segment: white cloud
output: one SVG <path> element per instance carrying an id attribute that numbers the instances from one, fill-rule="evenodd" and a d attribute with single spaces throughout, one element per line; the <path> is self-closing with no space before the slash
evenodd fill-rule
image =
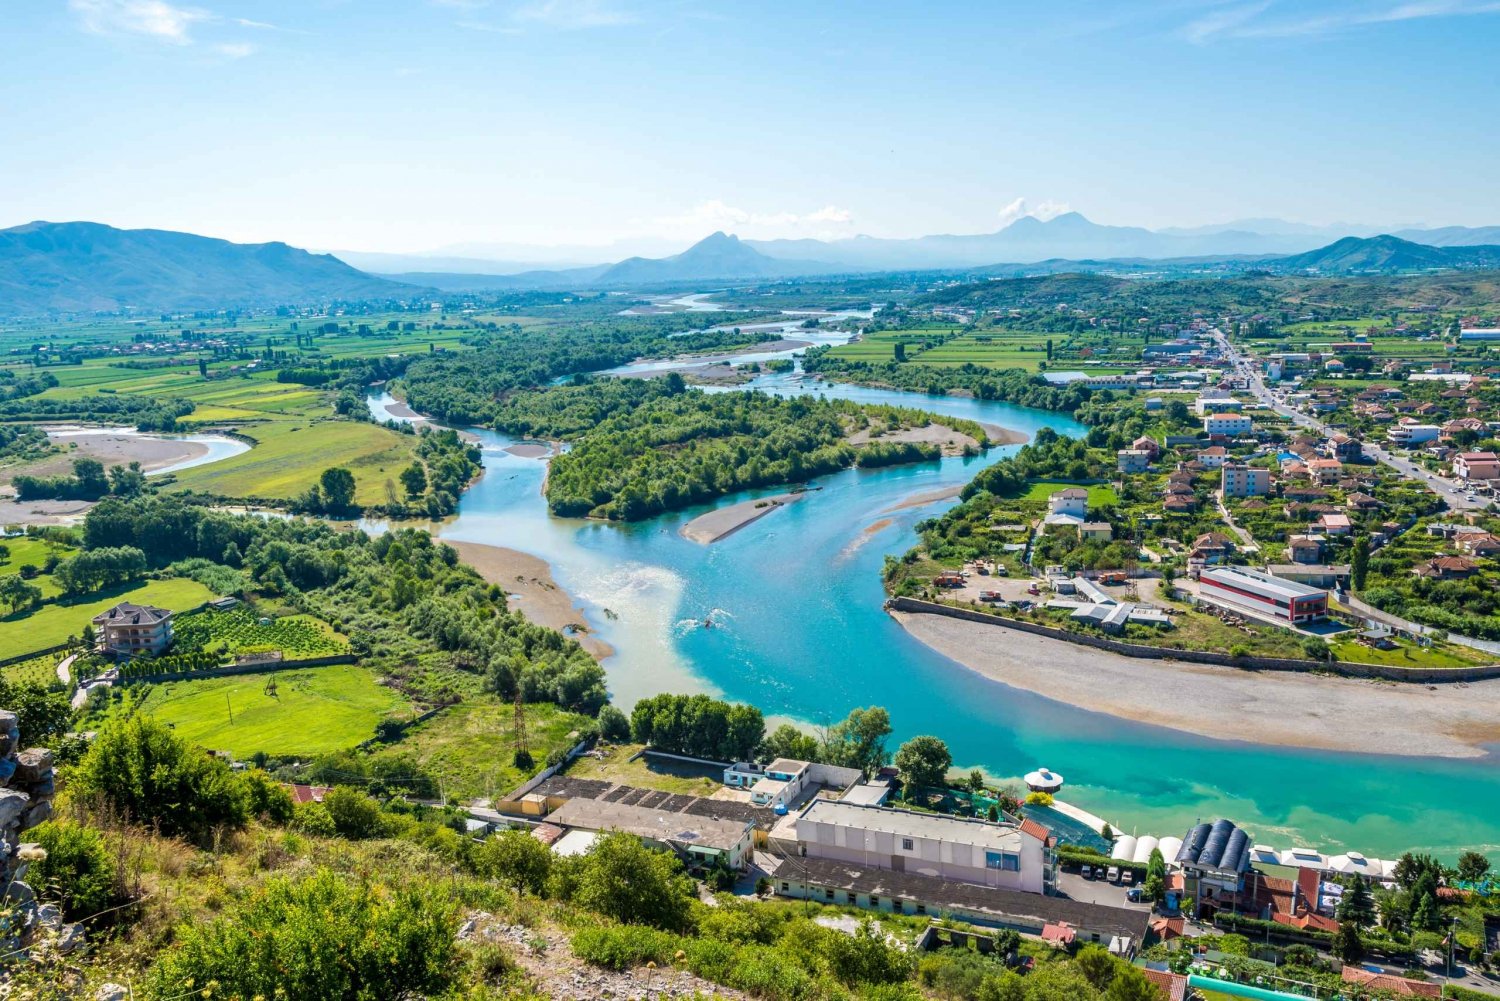
<path id="1" fill-rule="evenodd" d="M 730 205 L 721 199 L 711 199 L 699 203 L 682 214 L 659 217 L 644 222 L 655 234 L 675 238 L 697 238 L 717 230 L 729 231 L 746 238 L 767 239 L 787 237 L 808 237 L 826 239 L 847 234 L 854 218 L 851 210 L 830 204 L 805 214 L 789 211 L 757 212 Z"/>
<path id="2" fill-rule="evenodd" d="M 1024 217 L 1032 217 L 1046 221 L 1071 211 L 1071 207 L 1068 203 L 1047 199 L 1032 207 L 1024 197 L 1018 197 L 998 211 L 1002 228 Z"/>
<path id="3" fill-rule="evenodd" d="M 214 51 L 228 58 L 235 59 L 245 58 L 254 54 L 257 50 L 255 45 L 248 43 L 221 43 L 214 46 Z"/>
<path id="4" fill-rule="evenodd" d="M 572 30 L 615 26 L 633 23 L 637 17 L 607 0 L 537 0 L 514 9 L 512 17 L 516 22 L 563 30 Z"/>
<path id="5" fill-rule="evenodd" d="M 85 30 L 98 34 L 128 33 L 149 36 L 171 44 L 186 45 L 193 43 L 190 33 L 192 25 L 214 19 L 212 14 L 199 8 L 178 7 L 160 0 L 69 0 L 69 6 L 79 18 Z"/>
<path id="6" fill-rule="evenodd" d="M 1264 0 L 1217 11 L 1189 23 L 1181 31 L 1182 37 L 1198 45 L 1221 39 L 1251 39 L 1284 38 L 1325 35 L 1352 28 L 1425 19 L 1474 16 L 1500 13 L 1500 0 L 1419 0 L 1391 5 L 1351 4 L 1345 3 L 1320 9 L 1302 2 L 1292 8 L 1296 12 L 1291 16 L 1276 16 L 1273 0 Z"/>

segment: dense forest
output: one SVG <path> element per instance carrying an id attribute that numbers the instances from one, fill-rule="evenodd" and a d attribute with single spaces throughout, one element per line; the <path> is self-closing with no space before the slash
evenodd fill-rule
<path id="1" fill-rule="evenodd" d="M 144 497 L 131 500 L 105 499 L 88 514 L 82 537 L 87 551 L 128 547 L 146 553 L 151 568 L 194 579 L 223 594 L 252 589 L 329 622 L 351 638 L 351 648 L 366 666 L 389 675 L 425 701 L 454 701 L 464 687 L 489 690 L 511 698 L 518 687 L 527 701 L 547 701 L 594 715 L 607 700 L 602 670 L 577 642 L 529 621 L 507 607 L 504 592 L 458 562 L 457 552 L 421 531 L 404 529 L 372 538 L 361 532 L 340 531 L 318 521 L 266 519 L 193 507 L 176 498 Z"/>
<path id="2" fill-rule="evenodd" d="M 552 461 L 546 492 L 553 513 L 633 521 L 752 487 L 804 482 L 818 475 L 856 465 L 871 466 L 939 458 L 938 446 L 915 442 L 850 445 L 850 433 L 927 426 L 933 415 L 910 409 L 803 397 L 788 399 L 752 392 L 709 393 L 686 387 L 679 376 L 650 380 L 605 380 L 512 395 L 498 408 L 494 426 L 513 434 L 573 440 L 572 448 Z M 944 418 L 942 423 L 986 445 L 989 439 L 975 422 Z"/>
<path id="3" fill-rule="evenodd" d="M 997 400 L 1054 412 L 1073 413 L 1090 398 L 1093 391 L 1077 382 L 1059 386 L 1019 369 L 993 370 L 970 364 L 952 368 L 936 368 L 915 363 L 873 362 L 840 358 L 831 354 L 828 346 L 808 349 L 803 358 L 803 370 L 837 381 L 879 386 L 938 395 L 960 392 L 985 400 Z"/>

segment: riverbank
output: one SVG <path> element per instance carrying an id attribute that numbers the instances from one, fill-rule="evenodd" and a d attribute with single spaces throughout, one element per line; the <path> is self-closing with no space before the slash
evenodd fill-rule
<path id="1" fill-rule="evenodd" d="M 71 474 L 73 460 L 81 458 L 95 458 L 107 467 L 139 462 L 144 472 L 150 472 L 187 463 L 210 454 L 209 446 L 200 442 L 149 436 L 130 429 L 68 428 L 48 430 L 49 441 L 63 451 L 36 461 L 0 470 L 0 484 L 8 484 L 19 474 L 43 477 Z"/>
<path id="2" fill-rule="evenodd" d="M 679 534 L 686 539 L 705 545 L 717 542 L 781 507 L 799 500 L 804 493 L 787 493 L 749 500 L 719 508 L 696 517 L 680 527 Z"/>
<path id="3" fill-rule="evenodd" d="M 936 615 L 893 612 L 893 617 L 911 636 L 933 650 L 989 679 L 1085 710 L 1216 739 L 1330 751 L 1456 758 L 1484 757 L 1488 745 L 1500 744 L 1500 681 L 1423 686 L 1298 674 L 1267 674 L 1217 666 L 1139 659 L 1003 628 Z"/>
<path id="4" fill-rule="evenodd" d="M 589 631 L 584 613 L 574 602 L 571 596 L 557 585 L 545 560 L 513 549 L 472 542 L 441 539 L 457 550 L 463 562 L 473 567 L 485 580 L 502 586 L 511 597 L 510 604 L 532 622 L 561 631 L 575 639 L 598 661 L 614 655 L 615 649 Z"/>

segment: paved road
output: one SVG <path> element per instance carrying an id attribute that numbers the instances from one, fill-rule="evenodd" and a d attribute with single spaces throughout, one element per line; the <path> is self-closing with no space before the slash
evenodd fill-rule
<path id="1" fill-rule="evenodd" d="M 1235 374 L 1244 379 L 1258 402 L 1289 420 L 1295 425 L 1325 436 L 1335 432 L 1316 416 L 1303 413 L 1280 402 L 1265 384 L 1263 378 L 1251 361 L 1234 347 L 1220 330 L 1216 329 L 1214 335 L 1221 351 L 1230 361 Z M 1467 498 L 1464 488 L 1449 480 L 1430 474 L 1405 457 L 1393 453 L 1377 443 L 1366 441 L 1363 446 L 1364 453 L 1414 481 L 1419 482 L 1446 501 L 1453 510 L 1485 509 L 1490 503 L 1487 498 Z"/>

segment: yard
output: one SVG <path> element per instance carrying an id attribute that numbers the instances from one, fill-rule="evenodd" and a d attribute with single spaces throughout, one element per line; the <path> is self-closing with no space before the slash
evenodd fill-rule
<path id="1" fill-rule="evenodd" d="M 260 624 L 261 614 L 244 606 L 225 611 L 208 610 L 179 618 L 174 622 L 175 643 L 179 646 L 218 649 L 221 645 L 228 654 L 236 654 L 280 650 L 287 659 L 308 658 L 346 652 L 347 639 L 320 620 L 310 615 L 300 614 L 272 618 L 267 624 Z"/>
<path id="2" fill-rule="evenodd" d="M 22 566 L 33 566 L 40 570 L 45 567 L 49 554 L 64 559 L 76 552 L 75 547 L 27 536 L 16 536 L 0 539 L 0 545 L 9 555 L 0 556 L 0 576 L 20 573 Z M 44 600 L 57 597 L 62 591 L 51 575 L 40 573 L 29 579 L 30 583 L 40 589 Z"/>
<path id="3" fill-rule="evenodd" d="M 486 696 L 453 706 L 409 730 L 400 741 L 375 750 L 374 756 L 411 755 L 425 769 L 442 778 L 444 795 L 467 800 L 477 797 L 493 798 L 513 788 L 543 766 L 551 753 L 569 748 L 575 742 L 570 736 L 591 720 L 549 704 L 529 704 L 525 706 L 528 745 L 536 767 L 524 772 L 514 766 L 514 704 Z"/>
<path id="4" fill-rule="evenodd" d="M 127 687 L 106 714 L 113 715 L 130 709 L 156 717 L 192 743 L 245 758 L 259 751 L 278 756 L 314 755 L 349 748 L 374 735 L 377 723 L 386 718 L 409 718 L 416 710 L 398 691 L 378 684 L 370 672 L 355 665 L 339 665 L 317 668 Z"/>
<path id="5" fill-rule="evenodd" d="M 629 759 L 644 748 L 638 744 L 600 745 L 598 758 L 590 755 L 579 758 L 566 772 L 569 777 L 599 780 L 664 791 L 668 793 L 707 796 L 722 787 L 722 772 L 684 762 L 679 763 L 643 758 Z"/>
<path id="6" fill-rule="evenodd" d="M 35 684 L 47 687 L 58 681 L 56 666 L 62 658 L 62 654 L 55 653 L 42 655 L 0 668 L 0 676 L 9 684 Z"/>
<path id="7" fill-rule="evenodd" d="M 1068 488 L 1074 484 L 1052 481 L 1040 481 L 1031 483 L 1029 489 L 1017 499 L 1022 502 L 1028 502 L 1038 505 L 1045 505 L 1049 497 L 1054 493 Z M 1113 488 L 1107 485 L 1096 484 L 1088 486 L 1089 495 L 1088 504 L 1090 508 L 1113 507 L 1119 505 L 1119 497 Z"/>
<path id="8" fill-rule="evenodd" d="M 150 580 L 85 596 L 83 600 L 68 602 L 52 601 L 32 610 L 0 618 L 0 650 L 7 656 L 46 649 L 65 643 L 69 636 L 80 635 L 93 616 L 122 601 L 155 605 L 178 611 L 193 609 L 216 596 L 210 589 L 196 581 L 175 578 L 164 580 Z"/>

